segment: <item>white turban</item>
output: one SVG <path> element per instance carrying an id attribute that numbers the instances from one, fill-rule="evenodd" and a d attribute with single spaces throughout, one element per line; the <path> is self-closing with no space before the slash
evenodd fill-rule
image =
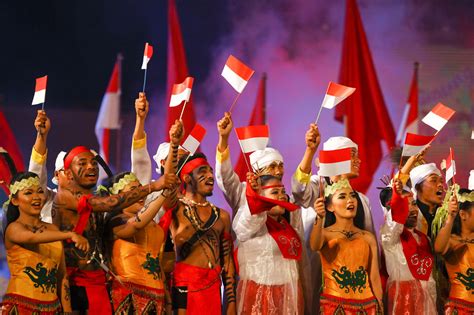
<path id="1" fill-rule="evenodd" d="M 335 150 L 349 148 L 354 148 L 358 150 L 358 145 L 350 139 L 346 137 L 339 136 L 337 137 L 332 137 L 327 140 L 323 145 L 323 150 Z"/>
<path id="2" fill-rule="evenodd" d="M 257 150 L 250 154 L 249 158 L 251 166 L 254 171 L 258 171 L 258 170 L 268 166 L 275 161 L 278 161 L 283 163 L 283 158 L 281 154 L 275 149 L 271 148 L 266 148 L 263 150 Z"/>
<path id="3" fill-rule="evenodd" d="M 435 163 L 428 163 L 430 164 L 426 164 L 420 165 L 414 168 L 410 171 L 410 178 L 413 192 L 414 190 L 415 192 L 415 186 L 420 183 L 428 177 L 429 175 L 434 174 L 441 176 L 441 171 L 437 168 Z"/>
<path id="4" fill-rule="evenodd" d="M 62 151 L 60 151 L 56 158 L 55 163 L 55 172 L 57 172 L 63 169 L 64 167 L 64 158 L 67 153 L 68 152 Z M 58 185 L 58 181 L 56 177 L 53 177 L 51 181 L 56 185 Z"/>
<path id="5" fill-rule="evenodd" d="M 170 143 L 168 142 L 164 142 L 159 145 L 159 146 L 156 153 L 153 157 L 157 165 L 156 172 L 159 174 L 161 174 L 161 161 L 166 159 L 168 155 L 170 146 Z"/>
<path id="6" fill-rule="evenodd" d="M 473 190 L 474 190 L 474 170 L 472 170 L 471 169 L 469 178 L 468 183 L 468 189 Z"/>

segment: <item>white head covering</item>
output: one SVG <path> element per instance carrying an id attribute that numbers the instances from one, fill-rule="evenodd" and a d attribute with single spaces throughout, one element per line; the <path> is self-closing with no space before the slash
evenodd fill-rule
<path id="1" fill-rule="evenodd" d="M 56 172 L 63 169 L 64 167 L 64 158 L 67 153 L 68 152 L 62 151 L 60 151 L 57 156 L 55 162 L 55 172 Z M 51 181 L 54 183 L 52 184 L 58 185 L 58 181 L 56 177 L 53 177 Z"/>
<path id="2" fill-rule="evenodd" d="M 430 164 L 426 164 L 420 165 L 414 168 L 410 171 L 410 178 L 412 187 L 412 191 L 415 192 L 415 186 L 420 183 L 428 177 L 429 175 L 434 174 L 441 176 L 441 171 L 437 168 L 435 163 L 428 163 Z"/>
<path id="3" fill-rule="evenodd" d="M 471 169 L 469 178 L 468 183 L 468 189 L 473 190 L 474 190 L 474 170 L 472 170 Z"/>
<path id="4" fill-rule="evenodd" d="M 159 145 L 159 146 L 156 153 L 153 157 L 157 165 L 156 172 L 159 174 L 161 174 L 161 160 L 165 160 L 167 157 L 169 152 L 170 144 L 169 142 L 164 142 Z"/>
<path id="5" fill-rule="evenodd" d="M 337 137 L 332 137 L 327 140 L 323 145 L 323 150 L 335 150 L 349 148 L 354 148 L 358 150 L 358 145 L 350 139 L 346 137 L 339 136 Z"/>
<path id="6" fill-rule="evenodd" d="M 266 148 L 263 150 L 257 150 L 250 154 L 249 158 L 251 166 L 254 171 L 257 171 L 269 165 L 273 162 L 275 161 L 279 161 L 283 163 L 283 158 L 281 154 L 275 149 L 271 148 Z"/>

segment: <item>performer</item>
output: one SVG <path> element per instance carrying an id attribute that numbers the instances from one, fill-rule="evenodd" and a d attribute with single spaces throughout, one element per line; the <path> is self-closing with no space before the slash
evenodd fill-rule
<path id="1" fill-rule="evenodd" d="M 89 242 L 92 251 L 86 253 L 76 250 L 65 243 L 66 264 L 71 284 L 72 310 L 83 311 L 88 309 L 91 314 L 107 314 L 112 312 L 107 291 L 105 287 L 105 274 L 100 265 L 104 263 L 103 256 L 103 230 L 104 226 L 102 214 L 95 212 L 106 212 L 126 208 L 144 197 L 153 191 L 161 190 L 163 188 L 158 181 L 128 192 L 123 192 L 116 195 L 105 197 L 92 196 L 93 189 L 97 183 L 98 175 L 98 165 L 94 154 L 86 147 L 80 146 L 74 148 L 65 155 L 64 162 L 64 170 L 67 181 L 67 186 L 59 188 L 54 200 L 52 211 L 53 223 L 63 231 L 74 231 L 85 236 Z"/>
<path id="2" fill-rule="evenodd" d="M 377 243 L 373 234 L 363 229 L 363 225 L 356 219 L 356 210 L 358 205 L 357 194 L 351 187 L 347 179 L 340 179 L 339 181 L 327 186 L 324 191 L 324 197 L 318 198 L 314 206 L 317 213 L 317 217 L 311 234 L 310 243 L 312 249 L 320 252 L 322 265 L 323 285 L 320 303 L 320 314 L 358 314 L 362 311 L 366 314 L 376 314 L 382 311 L 382 290 L 378 265 L 378 255 Z"/>
<path id="3" fill-rule="evenodd" d="M 419 210 L 409 188 L 404 189 L 400 179 L 395 179 L 394 187 L 388 187 L 382 190 L 380 194 L 381 203 L 386 210 L 385 221 L 380 232 L 388 275 L 387 294 L 388 314 L 436 314 L 436 284 L 433 278 L 432 272 L 434 261 L 429 238 L 423 233 L 416 229 L 418 214 Z"/>
<path id="4" fill-rule="evenodd" d="M 7 254 L 7 260 L 11 275 L 6 292 L 1 306 L 2 314 L 58 314 L 62 312 L 71 312 L 69 284 L 67 279 L 62 240 L 71 240 L 78 249 L 87 251 L 89 247 L 87 240 L 74 232 L 61 232 L 53 225 L 40 220 L 40 212 L 46 200 L 45 192 L 41 186 L 40 179 L 36 174 L 29 172 L 25 172 L 14 175 L 9 186 L 10 193 L 6 217 L 7 221 L 4 240 Z"/>
<path id="5" fill-rule="evenodd" d="M 262 198 L 247 185 L 247 196 L 248 204 L 239 210 L 233 222 L 233 228 L 239 241 L 238 262 L 239 260 L 240 279 L 237 291 L 237 314 L 303 314 L 304 308 L 302 286 L 298 262 L 301 258 L 303 249 L 302 234 L 302 225 L 292 226 L 289 222 L 289 211 L 294 211 L 293 214 L 300 215 L 299 207 L 288 202 L 288 196 L 280 179 L 270 175 L 264 175 L 259 178 L 260 185 L 259 194 L 267 199 Z M 271 202 L 277 200 L 277 204 Z"/>
<path id="6" fill-rule="evenodd" d="M 207 199 L 213 193 L 214 180 L 212 169 L 203 154 L 198 153 L 188 158 L 181 158 L 178 164 L 180 171 L 179 175 L 183 183 L 184 196 L 177 201 L 175 190 L 165 204 L 172 219 L 170 230 L 175 247 L 176 257 L 177 262 L 173 273 L 173 286 L 172 291 L 173 309 L 179 314 L 221 314 L 221 297 L 220 293 L 221 277 L 224 283 L 224 295 L 227 314 L 235 314 L 235 289 L 236 285 L 234 264 L 232 254 L 232 240 L 230 234 L 230 217 L 227 212 L 211 204 Z M 171 137 L 171 153 L 168 157 L 165 167 L 165 173 L 176 173 L 178 148 L 184 132 L 182 128 Z"/>
<path id="7" fill-rule="evenodd" d="M 465 315 L 474 313 L 474 209 L 474 191 L 467 189 L 460 189 L 457 195 L 454 188 L 454 192 L 449 201 L 447 218 L 444 225 L 440 230 L 436 238 L 434 246 L 435 251 L 443 255 L 449 277 L 450 286 L 449 297 L 444 306 L 445 315 Z"/>
<path id="8" fill-rule="evenodd" d="M 115 314 L 128 314 L 132 312 L 136 314 L 161 314 L 165 312 L 165 304 L 170 306 L 167 313 L 171 314 L 171 302 L 168 292 L 165 288 L 165 278 L 161 263 L 160 252 L 165 239 L 164 229 L 152 220 L 161 207 L 165 198 L 161 195 L 144 207 L 144 201 L 140 201 L 116 213 L 111 213 L 106 226 L 107 232 L 112 232 L 111 261 L 112 269 L 115 275 L 112 282 L 111 295 Z M 133 172 L 123 172 L 111 178 L 107 186 L 111 194 L 115 195 L 121 192 L 125 192 L 134 190 L 141 186 L 140 182 Z M 178 183 L 177 175 L 173 174 L 167 174 L 158 180 L 163 187 L 170 187 Z"/>

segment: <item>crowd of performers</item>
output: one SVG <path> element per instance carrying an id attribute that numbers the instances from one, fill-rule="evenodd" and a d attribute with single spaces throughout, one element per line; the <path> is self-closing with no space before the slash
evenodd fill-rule
<path id="1" fill-rule="evenodd" d="M 291 178 L 291 193 L 282 184 L 285 161 L 277 149 L 269 148 L 253 152 L 249 157 L 252 170 L 243 183 L 233 170 L 228 145 L 229 136 L 233 128 L 232 117 L 227 113 L 217 124 L 219 138 L 214 169 L 201 152 L 190 156 L 180 146 L 184 133 L 182 122 L 176 121 L 169 131 L 170 143 L 161 143 L 154 157 L 159 179 L 152 182 L 152 167 L 144 125 L 148 110 L 146 96 L 141 92 L 135 103 L 136 121 L 131 150 L 131 171 L 110 175 L 98 185 L 99 166 L 107 168 L 100 156 L 86 147 L 78 146 L 59 154 L 56 160 L 53 182 L 57 187 L 50 189 L 46 173 L 47 138 L 51 125 L 45 111 L 39 111 L 34 124 L 37 132 L 28 171 L 17 174 L 6 152 L 1 153 L 12 168 L 13 178 L 9 186 L 10 195 L 5 207 L 4 240 L 11 277 L 1 305 L 2 314 L 55 314 L 59 313 L 118 314 L 379 314 L 474 314 L 474 191 L 453 185 L 446 190 L 441 173 L 434 163 L 426 163 L 422 153 L 408 159 L 379 194 L 386 218 L 377 241 L 372 216 L 372 208 L 367 196 L 352 189 L 349 180 L 356 177 L 364 163 L 358 157 L 358 145 L 346 137 L 331 137 L 323 145 L 324 150 L 352 148 L 351 173 L 329 178 L 312 175 L 312 164 L 321 139 L 317 125 L 310 125 L 304 139 L 306 148 L 301 162 Z M 227 211 L 210 203 L 207 198 L 213 194 L 215 181 L 224 194 L 231 210 Z"/>

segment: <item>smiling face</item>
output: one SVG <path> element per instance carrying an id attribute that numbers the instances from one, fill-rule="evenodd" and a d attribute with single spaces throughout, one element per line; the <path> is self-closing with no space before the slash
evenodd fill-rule
<path id="1" fill-rule="evenodd" d="M 267 198 L 277 200 L 284 201 L 288 201 L 288 196 L 283 185 L 282 184 L 281 180 L 277 178 L 274 178 L 267 181 L 262 188 L 261 195 Z M 282 206 L 275 206 L 267 213 L 271 215 L 276 216 L 284 214 L 285 210 Z"/>
<path id="2" fill-rule="evenodd" d="M 33 186 L 25 188 L 17 192 L 17 194 L 11 200 L 12 204 L 18 207 L 20 212 L 30 216 L 39 216 L 42 208 L 46 200 L 46 196 L 42 187 L 37 185 L 33 185 Z"/>
<path id="3" fill-rule="evenodd" d="M 185 180 L 187 184 L 187 188 L 189 186 L 193 193 L 196 193 L 206 197 L 212 196 L 213 192 L 214 184 L 214 180 L 213 169 L 208 165 L 202 165 L 195 168 L 189 175 L 185 175 Z"/>
<path id="4" fill-rule="evenodd" d="M 431 174 L 421 182 L 417 187 L 418 195 L 417 193 L 417 198 L 424 203 L 432 207 L 440 205 L 443 201 L 445 192 L 444 190 L 442 177 L 436 174 Z"/>
<path id="5" fill-rule="evenodd" d="M 97 183 L 99 171 L 98 164 L 94 156 L 91 152 L 83 152 L 74 157 L 69 168 L 66 172 L 68 179 L 72 179 L 80 186 L 84 188 L 89 189 L 93 188 Z"/>
<path id="6" fill-rule="evenodd" d="M 337 218 L 341 218 L 350 219 L 356 217 L 357 207 L 357 202 L 356 193 L 350 188 L 343 188 L 338 190 L 332 195 L 330 204 L 328 206 L 328 210 L 334 213 Z"/>

